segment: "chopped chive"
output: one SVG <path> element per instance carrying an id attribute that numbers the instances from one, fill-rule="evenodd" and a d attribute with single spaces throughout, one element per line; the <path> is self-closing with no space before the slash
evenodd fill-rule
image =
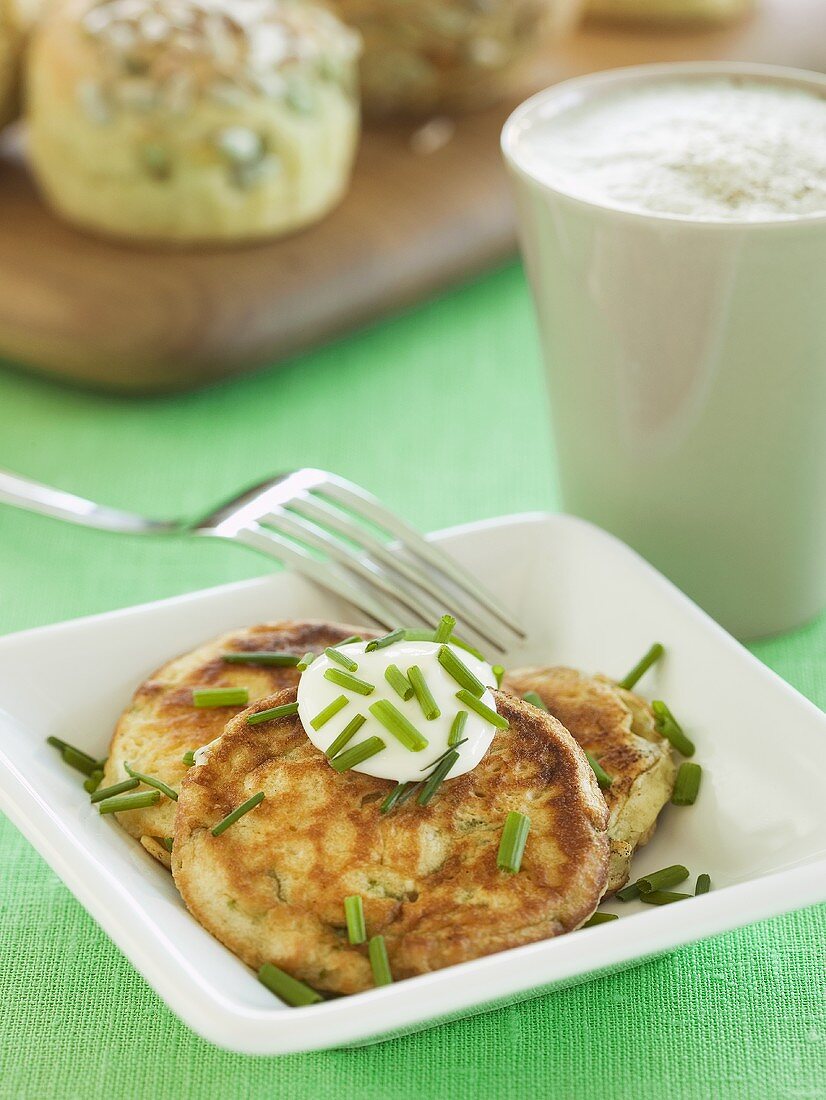
<path id="1" fill-rule="evenodd" d="M 427 747 L 429 742 L 420 732 L 393 704 L 386 700 L 380 700 L 369 707 L 370 712 L 376 717 L 379 722 L 409 750 L 415 752 L 420 751 Z"/>
<path id="2" fill-rule="evenodd" d="M 478 697 L 484 694 L 485 686 L 465 665 L 448 646 L 442 645 L 437 654 L 437 659 L 439 663 L 453 680 L 461 687 L 466 689 Z"/>
<path id="3" fill-rule="evenodd" d="M 348 704 L 349 701 L 346 696 L 342 695 L 334 700 L 313 718 L 310 723 L 313 729 L 317 731 Z"/>
<path id="4" fill-rule="evenodd" d="M 68 743 L 55 736 L 50 736 L 46 738 L 48 744 L 62 752 L 65 748 L 69 747 Z"/>
<path id="5" fill-rule="evenodd" d="M 218 837 L 228 828 L 242 817 L 261 803 L 265 798 L 264 792 L 259 791 L 248 799 L 225 817 L 215 826 L 211 830 L 213 837 Z"/>
<path id="6" fill-rule="evenodd" d="M 501 688 L 502 683 L 505 673 L 505 668 L 500 664 L 496 664 L 492 666 L 492 671 L 496 680 L 497 690 Z"/>
<path id="7" fill-rule="evenodd" d="M 655 725 L 658 730 L 671 744 L 681 754 L 688 757 L 693 756 L 695 751 L 695 745 L 685 733 L 666 704 L 662 700 L 652 701 L 651 707 L 655 717 Z"/>
<path id="8" fill-rule="evenodd" d="M 303 655 L 296 665 L 297 671 L 305 671 L 312 663 L 316 656 L 311 650 Z"/>
<path id="9" fill-rule="evenodd" d="M 596 912 L 580 927 L 587 928 L 603 924 L 618 919 L 618 915 L 616 914 L 604 912 Z"/>
<path id="10" fill-rule="evenodd" d="M 62 752 L 62 757 L 65 763 L 88 777 L 100 768 L 100 762 L 87 754 L 70 745 L 66 745 Z"/>
<path id="11" fill-rule="evenodd" d="M 696 800 L 700 786 L 702 774 L 702 767 L 698 764 L 684 761 L 679 767 L 671 800 L 673 805 L 692 805 Z"/>
<path id="12" fill-rule="evenodd" d="M 249 701 L 248 689 L 244 688 L 224 687 L 225 688 L 202 689 L 193 689 L 192 696 L 193 705 L 202 708 L 213 708 L 225 706 L 247 705 Z"/>
<path id="13" fill-rule="evenodd" d="M 153 790 L 106 798 L 98 802 L 99 813 L 104 814 L 121 812 L 154 806 L 160 799 L 160 792 Z"/>
<path id="14" fill-rule="evenodd" d="M 457 712 L 452 723 L 448 737 L 448 747 L 454 747 L 467 739 L 462 737 L 468 716 L 468 711 L 461 710 Z"/>
<path id="15" fill-rule="evenodd" d="M 94 804 L 135 789 L 139 786 L 139 780 L 134 778 L 130 778 L 104 788 L 98 787 L 92 794 L 90 802 Z"/>
<path id="16" fill-rule="evenodd" d="M 162 780 L 152 776 L 147 775 L 131 768 L 128 763 L 124 763 L 124 767 L 128 775 L 159 791 L 168 798 L 174 801 L 178 802 L 178 793 Z"/>
<path id="17" fill-rule="evenodd" d="M 404 640 L 415 641 L 435 641 L 435 632 L 431 630 L 419 630 L 407 629 L 402 632 L 403 634 Z"/>
<path id="18" fill-rule="evenodd" d="M 367 938 L 363 901 L 361 895 L 353 895 L 344 898 L 344 908 L 349 940 L 350 944 L 357 945 L 365 942 Z"/>
<path id="19" fill-rule="evenodd" d="M 355 672 L 358 668 L 358 663 L 345 654 L 341 653 L 334 647 L 328 647 L 325 651 L 325 655 L 331 660 L 340 665 L 350 672 Z"/>
<path id="20" fill-rule="evenodd" d="M 349 770 L 385 749 L 386 744 L 380 737 L 373 736 L 348 749 L 329 760 L 330 766 L 339 773 Z"/>
<path id="21" fill-rule="evenodd" d="M 230 652 L 222 654 L 222 660 L 226 663 L 270 667 L 294 667 L 298 665 L 300 659 L 298 655 L 280 652 L 262 651 L 251 651 L 247 652 Z"/>
<path id="22" fill-rule="evenodd" d="M 366 720 L 364 716 L 360 714 L 356 714 L 335 739 L 326 751 L 326 755 L 330 758 L 337 756 L 343 750 L 353 737 L 364 724 Z"/>
<path id="23" fill-rule="evenodd" d="M 433 638 L 435 642 L 444 644 L 449 642 L 456 624 L 456 618 L 447 614 L 443 615 L 435 632 Z"/>
<path id="24" fill-rule="evenodd" d="M 156 839 L 167 852 L 171 853 L 173 848 L 173 837 L 157 837 Z"/>
<path id="25" fill-rule="evenodd" d="M 91 795 L 96 791 L 102 781 L 103 773 L 102 769 L 95 769 L 83 783 L 84 790 Z"/>
<path id="26" fill-rule="evenodd" d="M 427 684 L 420 667 L 415 665 L 409 668 L 406 676 L 413 687 L 415 695 L 426 720 L 431 721 L 439 717 L 441 712 Z"/>
<path id="27" fill-rule="evenodd" d="M 385 648 L 398 642 L 405 639 L 406 635 L 406 631 L 402 629 L 397 629 L 380 638 L 369 640 L 365 648 L 365 652 L 373 652 L 379 649 Z"/>
<path id="28" fill-rule="evenodd" d="M 488 707 L 466 689 L 462 688 L 456 694 L 456 698 L 491 724 L 498 729 L 505 729 L 509 728 L 509 721 L 501 715 L 495 710 Z"/>
<path id="29" fill-rule="evenodd" d="M 425 771 L 436 766 L 455 749 L 467 742 L 468 738 L 463 738 L 453 746 L 451 746 L 443 753 L 433 761 L 423 767 L 420 771 Z"/>
<path id="30" fill-rule="evenodd" d="M 664 647 L 659 643 L 654 643 L 640 661 L 617 683 L 618 687 L 628 690 L 632 689 L 645 673 L 665 652 Z"/>
<path id="31" fill-rule="evenodd" d="M 318 1003 L 323 1000 L 322 996 L 312 988 L 271 964 L 266 963 L 258 970 L 258 980 L 283 1001 L 292 1007 L 300 1007 Z"/>
<path id="32" fill-rule="evenodd" d="M 654 905 L 664 905 L 686 899 L 692 896 L 684 893 L 665 891 L 652 891 L 648 893 L 640 895 L 640 900 L 647 904 Z"/>
<path id="33" fill-rule="evenodd" d="M 547 713 L 548 709 L 544 702 L 536 691 L 528 691 L 523 696 L 523 700 Z"/>
<path id="34" fill-rule="evenodd" d="M 267 709 L 250 715 L 246 719 L 246 725 L 255 725 L 293 715 L 298 712 L 298 702 L 294 702 Z"/>
<path id="35" fill-rule="evenodd" d="M 530 827 L 530 818 L 520 812 L 512 811 L 507 814 L 500 842 L 497 858 L 497 867 L 510 873 L 515 873 L 519 871 Z"/>
<path id="36" fill-rule="evenodd" d="M 615 893 L 615 897 L 624 902 L 635 900 L 640 897 L 640 892 L 636 881 L 627 885 Z"/>
<path id="37" fill-rule="evenodd" d="M 711 887 L 711 883 L 710 876 L 705 873 L 698 876 L 695 887 L 695 896 L 708 893 Z"/>
<path id="38" fill-rule="evenodd" d="M 613 782 L 613 778 L 603 769 L 599 762 L 591 753 L 586 751 L 586 756 L 597 780 L 600 789 L 604 790 L 610 788 Z"/>
<path id="39" fill-rule="evenodd" d="M 370 939 L 368 947 L 368 954 L 372 969 L 375 986 L 382 986 L 392 984 L 393 980 L 388 958 L 385 940 L 383 935 L 376 935 Z"/>
<path id="40" fill-rule="evenodd" d="M 482 661 L 486 660 L 485 656 L 477 649 L 456 635 L 454 634 L 450 639 L 450 643 L 466 651 L 478 659 Z"/>
<path id="41" fill-rule="evenodd" d="M 390 664 L 385 671 L 385 678 L 394 691 L 405 701 L 409 700 L 413 696 L 414 692 L 413 686 L 400 670 L 395 664 Z"/>
<path id="42" fill-rule="evenodd" d="M 363 640 L 362 636 L 358 635 L 351 635 L 338 642 L 336 642 L 333 648 L 341 647 L 345 645 L 362 642 Z"/>
<path id="43" fill-rule="evenodd" d="M 685 880 L 689 875 L 688 869 L 681 865 L 672 865 L 661 870 L 644 876 L 638 879 L 636 884 L 641 895 L 668 888 Z"/>
<path id="44" fill-rule="evenodd" d="M 420 784 L 414 782 L 398 783 L 391 791 L 382 803 L 380 807 L 380 813 L 385 814 L 397 806 L 404 804 Z"/>
<path id="45" fill-rule="evenodd" d="M 330 668 L 324 672 L 324 678 L 330 682 L 338 686 L 362 695 L 367 696 L 373 693 L 375 689 L 375 685 L 369 683 L 349 673 Z"/>
<path id="46" fill-rule="evenodd" d="M 192 767 L 195 763 L 195 755 L 193 750 L 189 750 L 182 756 L 182 762 L 188 767 Z"/>
<path id="47" fill-rule="evenodd" d="M 428 777 L 417 799 L 419 806 L 426 806 L 434 796 L 456 762 L 459 758 L 459 752 L 452 750 L 442 758 Z"/>

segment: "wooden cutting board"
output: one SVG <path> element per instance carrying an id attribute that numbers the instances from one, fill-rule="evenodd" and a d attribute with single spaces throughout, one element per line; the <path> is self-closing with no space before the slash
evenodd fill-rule
<path id="1" fill-rule="evenodd" d="M 39 371 L 97 388 L 144 393 L 192 388 L 278 361 L 410 304 L 503 261 L 515 252 L 514 218 L 498 145 L 500 129 L 515 102 L 457 120 L 453 138 L 434 153 L 414 152 L 410 126 L 370 129 L 364 134 L 351 191 L 341 206 L 320 225 L 284 240 L 256 246 L 180 252 L 161 252 L 115 245 L 79 233 L 52 216 L 39 199 L 22 160 L 19 135 L 9 134 L 0 145 L 0 356 Z M 826 68 L 826 0 L 765 0 L 757 15 L 736 26 L 709 32 L 640 33 L 607 26 L 589 26 L 554 51 L 534 77 L 536 87 L 594 70 L 657 60 L 734 59 L 777 63 L 819 70 Z"/>

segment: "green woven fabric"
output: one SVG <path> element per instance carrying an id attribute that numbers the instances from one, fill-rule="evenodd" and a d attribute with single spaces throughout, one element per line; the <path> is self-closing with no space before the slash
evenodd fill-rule
<path id="1" fill-rule="evenodd" d="M 8 821 L 0 825 L 0 1098 L 74 1098 L 259 1097 L 323 1100 L 448 1097 L 452 1100 L 528 1098 L 822 1098 L 826 1095 L 826 907 L 821 906 L 698 944 L 644 966 L 518 1005 L 369 1048 L 271 1059 L 231 1055 L 207 1045 L 176 1020 Z M 515 266 L 406 315 L 296 361 L 289 367 L 194 396 L 133 402 L 78 393 L 10 371 L 0 371 L 0 465 L 115 505 L 162 514 L 195 512 L 267 472 L 305 464 L 331 468 L 367 486 L 424 529 L 498 514 L 556 507 L 549 434 L 533 320 L 522 274 Z M 0 633 L 252 576 L 266 568 L 255 556 L 216 544 L 181 545 L 122 541 L 0 509 Z M 757 655 L 818 704 L 826 706 L 826 619 L 797 632 L 753 647 Z"/>

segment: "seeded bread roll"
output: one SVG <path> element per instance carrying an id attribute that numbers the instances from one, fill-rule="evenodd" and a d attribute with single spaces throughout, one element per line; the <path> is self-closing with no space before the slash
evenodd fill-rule
<path id="1" fill-rule="evenodd" d="M 23 55 L 29 32 L 40 12 L 41 0 L 0 0 L 0 129 L 15 118 L 19 107 L 19 92 Z"/>
<path id="2" fill-rule="evenodd" d="M 507 96 L 518 84 L 524 68 L 548 42 L 571 25 L 583 7 L 583 0 L 333 0 L 332 5 L 344 21 L 358 29 L 365 41 L 361 69 L 363 103 L 366 113 L 376 116 L 462 111 L 481 107 Z"/>
<path id="3" fill-rule="evenodd" d="M 305 0 L 64 0 L 38 30 L 33 44 L 29 77 L 30 150 L 43 192 L 57 211 L 83 227 L 114 236 L 173 243 L 231 241 L 283 234 L 317 219 L 338 201 L 346 188 L 358 133 L 357 77 L 358 37 L 326 10 Z"/>

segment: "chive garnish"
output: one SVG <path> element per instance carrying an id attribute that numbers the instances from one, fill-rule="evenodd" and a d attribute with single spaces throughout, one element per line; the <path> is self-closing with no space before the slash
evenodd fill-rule
<path id="1" fill-rule="evenodd" d="M 446 613 L 441 619 L 433 637 L 434 642 L 445 644 L 449 642 L 456 624 L 456 618 Z"/>
<path id="2" fill-rule="evenodd" d="M 369 710 L 386 729 L 411 751 L 416 752 L 425 749 L 429 742 L 416 728 L 393 704 L 386 700 L 380 700 L 370 706 Z"/>
<path id="3" fill-rule="evenodd" d="M 405 639 L 407 632 L 403 629 L 397 629 L 380 638 L 370 640 L 365 647 L 365 652 L 373 652 L 379 649 L 387 647 L 397 642 Z"/>
<path id="4" fill-rule="evenodd" d="M 362 642 L 363 638 L 359 635 L 351 635 L 338 642 L 336 642 L 333 648 L 341 647 L 345 645 Z"/>
<path id="5" fill-rule="evenodd" d="M 478 697 L 484 694 L 485 686 L 464 664 L 448 646 L 442 645 L 437 654 L 438 662 L 459 686 L 466 689 Z"/>
<path id="6" fill-rule="evenodd" d="M 246 720 L 246 725 L 255 725 L 293 715 L 298 712 L 298 701 L 285 704 L 249 715 Z"/>
<path id="7" fill-rule="evenodd" d="M 501 688 L 502 683 L 505 673 L 505 668 L 500 664 L 496 664 L 491 667 L 496 680 L 497 690 Z"/>
<path id="8" fill-rule="evenodd" d="M 106 798 L 98 803 L 99 812 L 103 814 L 121 812 L 153 806 L 160 800 L 160 792 L 156 790 L 150 790 Z"/>
<path id="9" fill-rule="evenodd" d="M 343 672 L 337 669 L 329 668 L 324 673 L 324 678 L 330 682 L 338 686 L 362 695 L 367 696 L 373 693 L 376 686 L 346 672 Z"/>
<path id="10" fill-rule="evenodd" d="M 613 782 L 613 778 L 603 769 L 599 762 L 591 753 L 586 751 L 586 756 L 597 780 L 600 789 L 604 790 L 610 788 Z"/>
<path id="11" fill-rule="evenodd" d="M 523 700 L 547 713 L 548 709 L 544 702 L 536 691 L 527 691 L 523 696 Z"/>
<path id="12" fill-rule="evenodd" d="M 194 707 L 207 708 L 238 705 L 247 705 L 249 701 L 249 694 L 247 688 L 222 687 L 224 688 L 200 689 L 193 689 L 192 698 Z"/>
<path id="13" fill-rule="evenodd" d="M 596 912 L 580 927 L 587 928 L 602 924 L 619 919 L 617 914 L 602 912 Z"/>
<path id="14" fill-rule="evenodd" d="M 99 786 L 103 776 L 103 770 L 98 768 L 92 772 L 88 778 L 83 783 L 84 790 L 86 790 L 90 795 L 94 793 Z"/>
<path id="15" fill-rule="evenodd" d="M 417 798 L 418 804 L 423 807 L 427 805 L 443 782 L 456 762 L 459 758 L 459 752 L 452 750 L 443 757 L 428 777 Z"/>
<path id="16" fill-rule="evenodd" d="M 128 763 L 124 763 L 124 767 L 129 776 L 159 791 L 168 798 L 174 801 L 178 802 L 178 793 L 161 779 L 140 772 L 131 768 Z"/>
<path id="17" fill-rule="evenodd" d="M 686 899 L 693 895 L 683 893 L 666 891 L 654 891 L 640 895 L 640 900 L 647 904 L 654 905 L 664 905 Z"/>
<path id="18" fill-rule="evenodd" d="M 346 750 L 329 760 L 330 766 L 339 773 L 349 770 L 382 751 L 386 746 L 385 742 L 377 736 L 373 736 Z"/>
<path id="19" fill-rule="evenodd" d="M 228 828 L 242 817 L 261 803 L 265 798 L 264 792 L 259 791 L 252 796 L 230 813 L 211 829 L 212 837 L 218 837 Z"/>
<path id="20" fill-rule="evenodd" d="M 639 898 L 640 894 L 639 888 L 636 882 L 634 882 L 627 885 L 615 893 L 615 897 L 624 902 L 628 902 Z"/>
<path id="21" fill-rule="evenodd" d="M 95 771 L 100 769 L 100 762 L 86 753 L 70 745 L 66 745 L 62 750 L 61 754 L 65 763 L 88 777 L 92 775 Z"/>
<path id="22" fill-rule="evenodd" d="M 681 754 L 688 757 L 693 756 L 695 751 L 695 745 L 685 733 L 666 704 L 660 700 L 652 701 L 651 707 L 655 717 L 656 728 L 671 744 Z"/>
<path id="23" fill-rule="evenodd" d="M 334 740 L 326 751 L 327 758 L 332 758 L 338 755 L 352 739 L 355 734 L 366 721 L 365 717 L 357 713 Z"/>
<path id="24" fill-rule="evenodd" d="M 696 800 L 700 786 L 702 774 L 702 769 L 699 764 L 688 762 L 683 762 L 678 769 L 675 785 L 671 800 L 673 805 L 692 805 Z"/>
<path id="25" fill-rule="evenodd" d="M 507 815 L 500 842 L 497 858 L 497 868 L 514 874 L 519 871 L 530 827 L 530 818 L 521 812 L 511 811 Z"/>
<path id="26" fill-rule="evenodd" d="M 409 700 L 413 696 L 414 692 L 413 686 L 400 670 L 395 664 L 390 664 L 385 671 L 385 678 L 396 693 L 405 701 Z"/>
<path id="27" fill-rule="evenodd" d="M 459 710 L 454 718 L 448 737 L 448 747 L 454 747 L 467 739 L 462 737 L 468 716 L 467 711 Z"/>
<path id="28" fill-rule="evenodd" d="M 361 895 L 353 895 L 344 898 L 344 908 L 349 940 L 350 944 L 357 945 L 365 942 L 367 938 L 363 901 Z"/>
<path id="29" fill-rule="evenodd" d="M 432 762 L 424 766 L 420 771 L 425 771 L 436 766 L 456 748 L 467 742 L 468 738 L 463 738 L 454 745 L 450 747 Z"/>
<path id="30" fill-rule="evenodd" d="M 283 1001 L 294 1008 L 318 1003 L 323 1000 L 322 996 L 312 988 L 271 964 L 266 963 L 259 969 L 258 980 Z"/>
<path id="31" fill-rule="evenodd" d="M 249 665 L 267 667 L 294 667 L 298 665 L 300 659 L 298 655 L 280 652 L 264 651 L 250 651 L 248 652 L 230 652 L 222 654 L 222 659 L 225 663 Z"/>
<path id="32" fill-rule="evenodd" d="M 659 643 L 654 643 L 640 661 L 617 683 L 618 687 L 628 690 L 632 689 L 645 673 L 665 652 L 664 647 Z"/>
<path id="33" fill-rule="evenodd" d="M 380 813 L 385 814 L 396 807 L 404 804 L 413 793 L 421 784 L 414 782 L 406 782 L 404 783 L 399 783 L 388 795 L 382 803 L 380 807 Z"/>
<path id="34" fill-rule="evenodd" d="M 63 748 L 69 747 L 67 742 L 55 736 L 50 736 L 45 739 L 48 744 L 62 752 Z"/>
<path id="35" fill-rule="evenodd" d="M 404 630 L 403 635 L 405 640 L 416 641 L 435 641 L 435 632 L 422 630 Z M 484 655 L 478 650 L 465 641 L 454 634 L 447 640 L 452 644 L 470 653 L 478 659 L 484 661 L 485 659 Z"/>
<path id="36" fill-rule="evenodd" d="M 711 887 L 711 883 L 710 876 L 705 873 L 698 876 L 695 887 L 695 896 L 707 893 Z"/>
<path id="37" fill-rule="evenodd" d="M 317 731 L 348 704 L 349 701 L 346 696 L 342 695 L 334 700 L 317 715 L 312 719 L 310 723 L 313 729 Z"/>
<path id="38" fill-rule="evenodd" d="M 297 670 L 302 672 L 306 670 L 314 660 L 316 655 L 311 651 L 309 651 L 299 660 L 296 666 Z"/>
<path id="39" fill-rule="evenodd" d="M 340 665 L 350 672 L 355 672 L 358 668 L 358 663 L 345 654 L 341 653 L 334 647 L 328 647 L 325 651 L 325 655 L 331 660 Z"/>
<path id="40" fill-rule="evenodd" d="M 369 940 L 368 953 L 373 973 L 375 987 L 391 984 L 393 980 L 388 958 L 385 940 L 383 935 L 376 935 Z"/>
<path id="41" fill-rule="evenodd" d="M 414 689 L 414 693 L 426 720 L 434 720 L 440 716 L 441 712 L 426 682 L 420 667 L 415 665 L 408 668 L 407 677 Z"/>
<path id="42" fill-rule="evenodd" d="M 173 848 L 173 837 L 158 837 L 157 840 L 167 852 L 171 853 Z"/>
<path id="43" fill-rule="evenodd" d="M 139 780 L 134 778 L 130 778 L 104 788 L 99 788 L 94 791 L 91 796 L 91 803 L 95 804 L 105 800 L 135 789 L 139 786 Z"/>
<path id="44" fill-rule="evenodd" d="M 182 762 L 188 767 L 192 767 L 195 763 L 195 755 L 193 750 L 189 750 L 182 756 Z"/>
<path id="45" fill-rule="evenodd" d="M 684 881 L 689 875 L 688 869 L 681 865 L 672 865 L 659 871 L 648 874 L 638 879 L 636 884 L 641 895 L 665 889 Z"/>
<path id="46" fill-rule="evenodd" d="M 509 721 L 496 711 L 488 707 L 469 691 L 463 688 L 456 693 L 456 698 L 469 709 L 474 711 L 491 724 L 498 729 L 505 729 L 509 728 Z"/>

